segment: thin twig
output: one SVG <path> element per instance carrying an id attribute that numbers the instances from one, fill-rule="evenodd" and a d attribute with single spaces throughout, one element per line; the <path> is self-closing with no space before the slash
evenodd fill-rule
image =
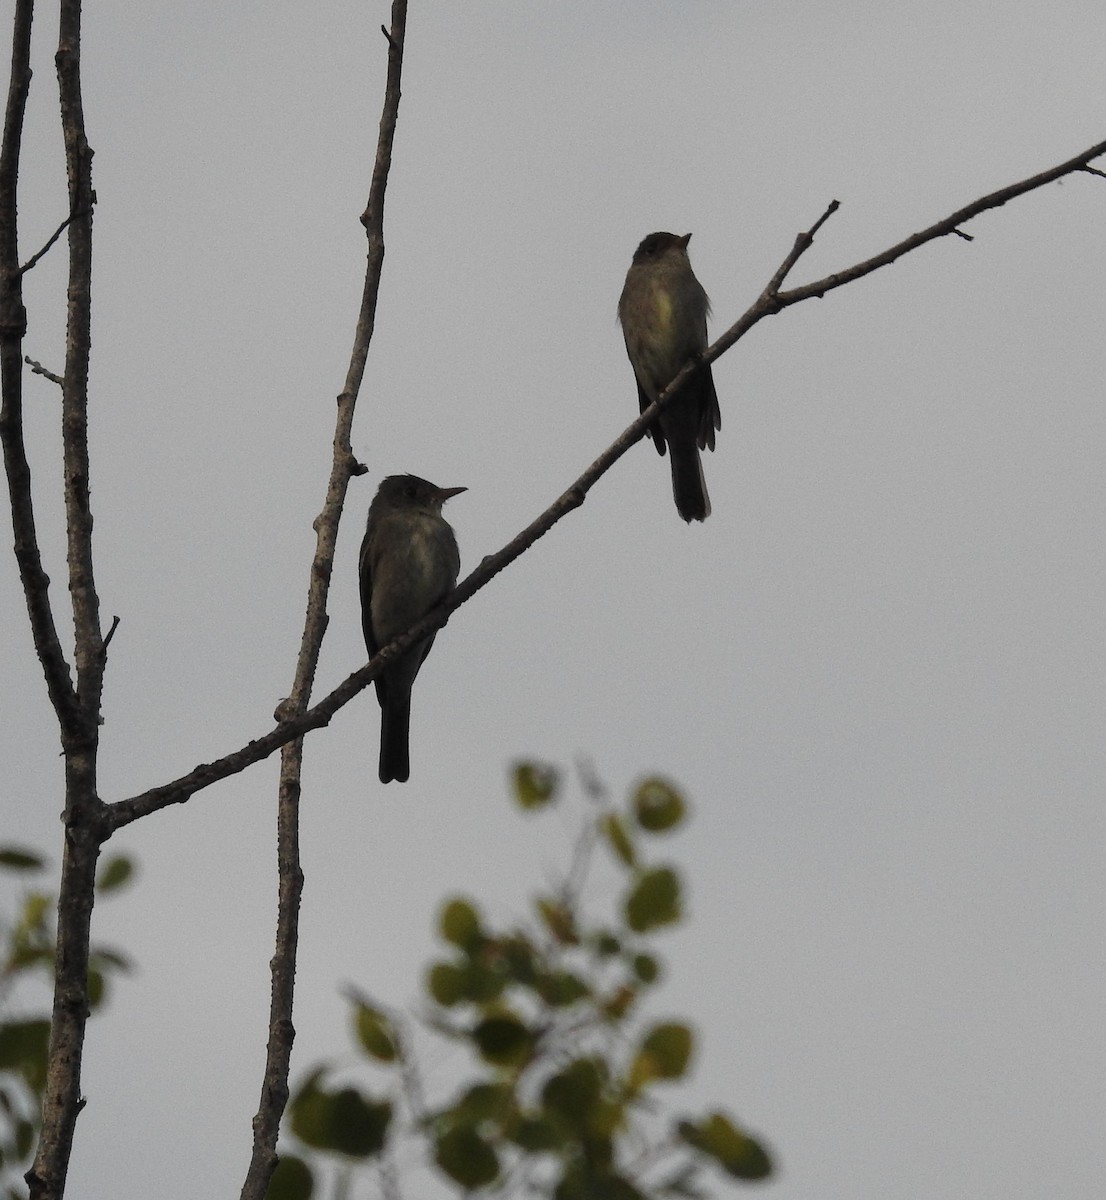
<path id="1" fill-rule="evenodd" d="M 369 247 L 364 288 L 346 380 L 338 402 L 331 471 L 323 509 L 314 522 L 317 540 L 309 575 L 307 612 L 291 695 L 281 705 L 282 716 L 295 716 L 307 709 L 328 619 L 326 607 L 339 525 L 351 477 L 365 471 L 352 454 L 350 433 L 374 324 L 384 254 L 383 209 L 399 102 L 407 0 L 393 0 L 388 46 L 388 70 L 378 142 L 367 206 L 363 217 Z M 241 1192 L 242 1200 L 264 1200 L 277 1161 L 276 1146 L 281 1118 L 288 1100 L 290 1059 L 294 1032 L 292 1021 L 299 912 L 303 883 L 299 849 L 299 805 L 301 793 L 303 736 L 284 742 L 278 792 L 277 845 L 278 873 L 278 906 L 275 951 L 270 965 L 272 981 L 269 1032 L 260 1102 L 253 1123 L 253 1145 L 250 1165 Z"/>
<path id="2" fill-rule="evenodd" d="M 43 376 L 60 387 L 64 387 L 64 381 L 63 377 L 51 372 L 40 363 L 32 359 L 28 356 L 24 356 L 23 361 L 30 366 L 33 374 L 37 374 Z"/>
<path id="3" fill-rule="evenodd" d="M 70 224 L 76 214 L 70 214 L 59 226 L 42 248 L 20 267 L 20 274 L 25 275 L 41 260 L 57 241 L 65 230 Z"/>

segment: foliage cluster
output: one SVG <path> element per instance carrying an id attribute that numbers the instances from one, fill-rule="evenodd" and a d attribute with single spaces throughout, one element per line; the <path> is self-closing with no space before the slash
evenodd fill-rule
<path id="1" fill-rule="evenodd" d="M 375 1194 L 402 1195 L 396 1163 L 415 1144 L 440 1181 L 466 1195 L 536 1195 L 561 1200 L 639 1200 L 704 1196 L 704 1170 L 712 1166 L 735 1181 L 759 1180 L 772 1170 L 767 1151 L 725 1112 L 674 1116 L 664 1113 L 664 1087 L 687 1077 L 695 1049 L 692 1029 L 683 1019 L 649 1020 L 642 1003 L 664 975 L 654 939 L 682 919 L 682 884 L 675 866 L 648 858 L 651 843 L 682 824 L 687 810 L 680 792 L 660 778 L 641 781 L 623 806 L 608 804 L 600 787 L 585 780 L 591 803 L 569 869 L 558 886 L 533 898 L 533 915 L 523 924 L 495 929 L 472 899 L 455 896 L 441 908 L 438 931 L 444 949 L 425 974 L 426 1008 L 420 1022 L 427 1036 L 466 1048 L 467 1075 L 441 1099 L 428 1100 L 412 1047 L 412 1030 L 404 1018 L 360 994 L 350 995 L 354 1041 L 373 1083 L 335 1082 L 337 1063 L 318 1064 L 300 1082 L 290 1104 L 288 1137 L 269 1191 L 269 1200 L 308 1200 L 331 1178 L 342 1196 L 372 1173 Z M 605 845 L 621 879 L 610 913 L 596 918 L 584 910 L 583 893 L 596 845 Z M 531 812 L 554 804 L 562 789 L 557 771 L 528 762 L 514 768 L 514 800 Z"/>
<path id="2" fill-rule="evenodd" d="M 22 1200 L 27 1191 L 20 1178 L 30 1163 L 41 1120 L 41 1107 L 46 1082 L 47 1054 L 51 1023 L 48 1013 L 15 1011 L 17 988 L 25 995 L 36 976 L 53 985 L 55 958 L 57 896 L 32 884 L 23 895 L 13 919 L 0 914 L 0 1187 L 5 1200 Z M 116 948 L 94 947 L 90 950 L 88 988 L 90 1008 L 94 1011 L 105 1003 L 110 975 L 130 970 L 129 959 Z M 9 845 L 0 847 L 0 870 L 22 875 L 29 880 L 45 871 L 48 865 L 43 856 L 25 848 Z M 104 861 L 97 878 L 97 893 L 101 896 L 116 892 L 133 879 L 134 865 L 129 857 L 117 854 Z"/>

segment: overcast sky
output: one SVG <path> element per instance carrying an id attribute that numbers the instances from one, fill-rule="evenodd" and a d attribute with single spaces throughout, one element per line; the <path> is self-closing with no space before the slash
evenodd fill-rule
<path id="1" fill-rule="evenodd" d="M 1082 173 L 1010 204 L 869 278 L 764 322 L 714 367 L 724 426 L 705 466 L 714 515 L 690 528 L 674 513 L 666 463 L 642 442 L 607 475 L 577 512 L 450 620 L 415 687 L 409 784 L 377 783 L 378 705 L 366 691 L 307 743 L 303 813 L 304 893 L 293 1071 L 346 1050 L 344 982 L 400 1005 L 417 997 L 441 896 L 471 891 L 503 922 L 561 865 L 573 818 L 522 819 L 506 803 L 511 759 L 590 760 L 616 796 L 649 771 L 685 787 L 695 819 L 666 849 L 690 881 L 690 924 L 664 940 L 671 980 L 654 1012 L 693 1019 L 702 1049 L 689 1103 L 721 1102 L 770 1141 L 780 1165 L 771 1200 L 1091 1200 L 1102 1195 L 1106 1060 L 1105 708 L 1106 181 Z M 752 302 L 794 241 L 836 197 L 841 205 L 791 279 L 798 284 L 852 264 L 989 191 L 1054 165 L 1106 136 L 1106 9 L 1099 0 L 851 2 L 415 3 L 411 6 L 401 109 L 386 211 L 387 261 L 353 445 L 371 473 L 354 482 L 341 534 L 318 695 L 364 662 L 354 573 L 364 514 L 379 478 L 402 470 L 470 490 L 447 505 L 467 572 L 542 510 L 637 414 L 636 392 L 614 311 L 634 246 L 652 229 L 694 232 L 689 251 L 721 332 Z M 99 1 L 86 7 L 85 104 L 97 195 L 91 418 L 98 582 L 105 618 L 119 614 L 104 694 L 102 798 L 113 801 L 166 781 L 263 733 L 292 680 L 311 555 L 364 270 L 363 211 L 384 85 L 383 0 Z M 139 964 L 89 1030 L 71 1193 L 84 1200 L 236 1196 L 245 1170 L 263 1060 L 275 902 L 275 759 L 117 836 L 143 866 L 139 884 L 95 913 L 96 938 L 124 946 Z M 0 557 L 3 835 L 60 854 L 62 761 L 10 551 Z M 50 13 L 39 14 L 20 218 L 25 259 L 66 215 Z M 56 613 L 67 632 L 56 388 L 27 380 L 27 434 Z M 65 265 L 61 246 L 29 276 L 27 354 L 61 370 Z"/>

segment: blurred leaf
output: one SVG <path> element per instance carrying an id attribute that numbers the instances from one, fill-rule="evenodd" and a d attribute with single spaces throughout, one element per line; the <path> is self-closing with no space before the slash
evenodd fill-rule
<path id="1" fill-rule="evenodd" d="M 112 949 L 96 948 L 91 951 L 90 957 L 98 964 L 124 973 L 133 970 L 133 964 L 130 958 L 123 953 Z"/>
<path id="2" fill-rule="evenodd" d="M 452 963 L 440 962 L 433 965 L 428 973 L 427 990 L 436 1002 L 445 1007 L 451 1007 L 464 999 L 464 973 L 460 967 Z"/>
<path id="3" fill-rule="evenodd" d="M 0 1069 L 18 1070 L 29 1085 L 38 1095 L 45 1085 L 47 1052 L 50 1030 L 50 1022 L 44 1018 L 9 1022 L 0 1026 Z"/>
<path id="4" fill-rule="evenodd" d="M 471 1036 L 481 1055 L 487 1061 L 498 1066 L 515 1066 L 524 1063 L 530 1056 L 534 1039 L 532 1033 L 518 1018 L 508 1015 L 499 1015 L 482 1020 L 472 1031 Z"/>
<path id="5" fill-rule="evenodd" d="M 634 974 L 643 984 L 652 984 L 658 979 L 660 972 L 660 966 L 657 959 L 650 954 L 640 953 L 633 956 L 631 966 Z"/>
<path id="6" fill-rule="evenodd" d="M 333 1149 L 353 1157 L 364 1158 L 377 1154 L 383 1148 L 392 1112 L 391 1103 L 370 1101 L 352 1088 L 344 1088 L 331 1096 L 329 1118 Z"/>
<path id="7" fill-rule="evenodd" d="M 88 1001 L 91 1009 L 97 1009 L 103 1001 L 106 987 L 104 974 L 90 961 L 87 977 Z"/>
<path id="8" fill-rule="evenodd" d="M 604 958 L 611 957 L 621 952 L 622 944 L 618 937 L 609 931 L 603 930 L 592 936 L 589 941 L 597 955 Z"/>
<path id="9" fill-rule="evenodd" d="M 600 829 L 608 844 L 617 858 L 625 865 L 631 867 L 635 866 L 637 861 L 636 851 L 629 833 L 622 818 L 617 813 L 607 813 L 600 820 Z"/>
<path id="10" fill-rule="evenodd" d="M 518 1120 L 510 1134 L 511 1140 L 524 1150 L 532 1154 L 559 1150 L 564 1144 L 565 1136 L 560 1125 L 543 1116 L 525 1114 Z"/>
<path id="11" fill-rule="evenodd" d="M 0 845 L 0 868 L 16 871 L 29 871 L 42 869 L 46 864 L 45 858 L 34 851 L 8 844 Z"/>
<path id="12" fill-rule="evenodd" d="M 466 1189 L 474 1189 L 494 1182 L 499 1173 L 498 1158 L 492 1146 L 474 1129 L 468 1126 L 460 1126 L 447 1131 L 438 1138 L 435 1150 L 435 1160 L 440 1168 L 453 1180 Z"/>
<path id="13" fill-rule="evenodd" d="M 725 1114 L 715 1112 L 698 1124 L 687 1121 L 680 1122 L 677 1128 L 680 1136 L 688 1144 L 714 1159 L 730 1174 L 737 1178 L 749 1180 L 765 1179 L 772 1171 L 771 1161 L 768 1154 L 758 1142 L 737 1128 Z"/>
<path id="14" fill-rule="evenodd" d="M 636 880 L 625 902 L 626 921 L 631 929 L 638 933 L 678 921 L 681 915 L 678 877 L 672 868 L 662 867 L 643 872 Z"/>
<path id="15" fill-rule="evenodd" d="M 9 970 L 23 970 L 36 965 L 42 965 L 48 968 L 52 968 L 54 959 L 54 950 L 43 947 L 27 946 L 20 946 L 12 952 L 7 964 Z"/>
<path id="16" fill-rule="evenodd" d="M 604 1016 L 613 1021 L 619 1021 L 625 1016 L 639 995 L 635 989 L 626 985 L 622 985 L 618 988 L 602 1002 L 601 1009 Z"/>
<path id="17" fill-rule="evenodd" d="M 309 1200 L 314 1191 L 314 1177 L 308 1165 L 296 1155 L 281 1154 L 275 1170 L 266 1193 L 266 1200 Z"/>
<path id="18" fill-rule="evenodd" d="M 314 1148 L 324 1148 L 326 1144 L 326 1095 L 318 1085 L 326 1072 L 321 1066 L 310 1073 L 291 1098 L 289 1106 L 292 1133 L 307 1145 Z"/>
<path id="19" fill-rule="evenodd" d="M 36 1134 L 36 1124 L 28 1119 L 18 1119 L 15 1123 L 15 1133 L 14 1142 L 16 1159 L 21 1160 L 26 1159 L 30 1154 L 34 1145 Z"/>
<path id="20" fill-rule="evenodd" d="M 334 1151 L 358 1158 L 364 1158 L 378 1153 L 383 1147 L 392 1112 L 389 1102 L 374 1102 L 349 1087 L 330 1093 L 319 1085 L 325 1071 L 321 1067 L 311 1074 L 291 1102 L 291 1125 L 293 1133 L 307 1145 L 315 1149 Z"/>
<path id="21" fill-rule="evenodd" d="M 508 1114 L 514 1104 L 514 1087 L 507 1083 L 481 1083 L 470 1087 L 450 1110 L 455 1122 L 460 1124 L 475 1125 L 484 1120 L 501 1120 Z"/>
<path id="22" fill-rule="evenodd" d="M 601 1059 L 581 1058 L 572 1061 L 548 1079 L 541 1091 L 542 1102 L 547 1111 L 554 1114 L 570 1128 L 591 1133 L 605 1131 L 603 1098 L 608 1079 L 606 1064 Z"/>
<path id="23" fill-rule="evenodd" d="M 555 768 L 534 762 L 520 762 L 514 766 L 513 779 L 516 803 L 524 810 L 532 810 L 540 808 L 554 800 L 559 783 L 559 775 Z"/>
<path id="24" fill-rule="evenodd" d="M 105 861 L 100 871 L 95 885 L 100 892 L 107 892 L 118 889 L 131 881 L 135 871 L 134 861 L 126 855 L 115 855 Z"/>
<path id="25" fill-rule="evenodd" d="M 686 1072 L 692 1051 L 693 1041 L 690 1029 L 683 1024 L 667 1023 L 654 1026 L 645 1037 L 631 1067 L 630 1080 L 632 1087 L 636 1090 L 649 1081 L 656 1079 L 671 1080 L 681 1078 Z"/>
<path id="26" fill-rule="evenodd" d="M 685 804 L 681 795 L 672 785 L 660 778 L 652 777 L 642 782 L 638 787 L 631 801 L 635 816 L 641 828 L 649 832 L 661 832 L 669 830 L 681 823 L 685 815 Z"/>
<path id="27" fill-rule="evenodd" d="M 467 900 L 455 898 L 447 903 L 441 913 L 439 924 L 440 933 L 444 940 L 464 950 L 469 950 L 478 945 L 482 938 L 479 916 L 475 907 Z"/>
<path id="28" fill-rule="evenodd" d="M 358 1001 L 354 1008 L 354 1022 L 357 1038 L 362 1048 L 373 1058 L 382 1062 L 393 1062 L 399 1057 L 392 1024 L 387 1017 L 369 1005 Z"/>
<path id="29" fill-rule="evenodd" d="M 544 976 L 539 983 L 538 992 L 546 1003 L 554 1007 L 567 1007 L 589 996 L 591 991 L 588 985 L 576 974 L 566 971 L 559 971 Z"/>
<path id="30" fill-rule="evenodd" d="M 528 938 L 521 934 L 516 934 L 498 943 L 498 951 L 500 962 L 507 970 L 512 980 L 523 986 L 532 986 L 538 978 L 538 953 Z"/>
<path id="31" fill-rule="evenodd" d="M 553 1191 L 553 1200 L 645 1200 L 643 1193 L 618 1172 L 609 1162 L 599 1161 L 590 1156 L 576 1159 L 567 1166 L 563 1176 Z"/>
<path id="32" fill-rule="evenodd" d="M 575 924 L 575 916 L 571 909 L 561 903 L 545 897 L 539 897 L 536 902 L 538 912 L 549 931 L 561 945 L 578 945 L 579 939 Z"/>
<path id="33" fill-rule="evenodd" d="M 56 902 L 54 897 L 42 892 L 35 891 L 28 894 L 24 899 L 23 910 L 20 920 L 20 926 L 23 931 L 28 932 L 35 930 L 45 931 L 45 920 L 54 907 Z"/>

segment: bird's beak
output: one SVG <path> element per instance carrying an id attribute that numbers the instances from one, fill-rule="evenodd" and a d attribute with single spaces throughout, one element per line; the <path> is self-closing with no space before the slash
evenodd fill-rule
<path id="1" fill-rule="evenodd" d="M 440 502 L 444 503 L 448 499 L 461 493 L 467 490 L 467 487 L 461 486 L 462 487 L 439 488 L 437 491 L 437 496 Z"/>

